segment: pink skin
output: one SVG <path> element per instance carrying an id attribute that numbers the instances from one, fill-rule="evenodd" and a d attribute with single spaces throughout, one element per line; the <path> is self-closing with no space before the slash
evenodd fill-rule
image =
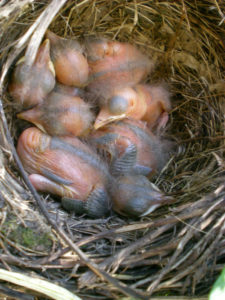
<path id="1" fill-rule="evenodd" d="M 171 109 L 171 106 L 170 95 L 167 89 L 162 85 L 141 85 L 141 84 L 136 86 L 136 89 L 139 95 L 139 97 L 143 97 L 145 100 L 147 107 L 146 111 L 144 115 L 141 119 L 147 122 L 149 127 L 149 128 L 153 128 L 157 127 L 158 130 L 165 127 L 169 119 L 168 114 Z"/>
<path id="2" fill-rule="evenodd" d="M 108 99 L 108 101 L 101 109 L 95 121 L 94 128 L 97 129 L 111 122 L 129 117 L 137 120 L 141 120 L 145 121 L 150 129 L 156 129 L 159 131 L 160 129 L 165 127 L 168 121 L 168 113 L 171 109 L 170 97 L 169 93 L 166 88 L 162 85 L 149 85 L 139 84 L 132 87 L 124 87 L 115 91 L 112 95 L 112 97 Z"/>
<path id="3" fill-rule="evenodd" d="M 87 45 L 88 61 L 90 69 L 90 83 L 87 85 L 90 92 L 104 98 L 104 103 L 110 97 L 115 90 L 124 86 L 133 86 L 145 78 L 153 70 L 153 63 L 134 46 L 127 43 L 122 43 L 114 41 L 99 40 L 95 41 L 90 41 Z"/>
<path id="4" fill-rule="evenodd" d="M 28 176 L 32 184 L 35 188 L 37 190 L 41 192 L 47 192 L 52 194 L 56 194 L 59 196 L 63 197 L 65 194 L 64 187 L 47 178 L 41 175 L 37 174 L 32 174 Z"/>
<path id="5" fill-rule="evenodd" d="M 90 105 L 83 100 L 79 97 L 61 93 L 51 92 L 43 103 L 29 110 L 27 110 L 17 115 L 17 117 L 28 121 L 34 124 L 42 130 L 53 136 L 63 136 L 67 135 L 72 136 L 81 136 L 87 134 L 91 127 L 94 117 L 94 116 L 90 109 Z"/>
<path id="6" fill-rule="evenodd" d="M 137 120 L 131 119 L 125 119 L 125 120 L 118 122 L 111 123 L 106 126 L 101 128 L 93 133 L 93 137 L 98 138 L 106 136 L 108 134 L 116 134 L 117 136 L 115 139 L 108 143 L 103 145 L 99 145 L 100 148 L 102 148 L 108 152 L 110 156 L 114 156 L 114 149 L 118 151 L 117 155 L 120 156 L 124 153 L 127 148 L 131 143 L 137 146 L 137 153 L 136 164 L 150 168 L 150 173 L 147 175 L 151 175 L 163 168 L 169 157 L 169 147 L 166 142 L 162 141 L 156 136 L 147 128 L 145 123 Z"/>
<path id="7" fill-rule="evenodd" d="M 28 108 L 41 103 L 48 93 L 54 88 L 55 82 L 55 74 L 53 65 L 50 59 L 49 51 L 50 47 L 49 40 L 45 40 L 39 49 L 37 55 L 36 59 L 34 63 L 30 68 L 25 61 L 18 62 L 13 73 L 12 80 L 9 86 L 9 91 L 11 95 L 18 104 L 24 108 Z"/>
<path id="8" fill-rule="evenodd" d="M 165 195 L 152 183 L 145 177 L 141 175 L 127 175 L 118 177 L 117 188 L 112 198 L 113 205 L 113 209 L 122 215 L 129 216 L 137 216 L 135 217 L 145 216 L 151 214 L 154 210 L 163 205 L 167 205 L 170 203 L 175 202 L 173 198 Z"/>
<path id="9" fill-rule="evenodd" d="M 57 82 L 54 88 L 54 92 L 58 93 L 63 94 L 74 97 L 79 96 L 79 97 L 82 96 L 82 90 L 76 87 L 64 85 Z"/>
<path id="10" fill-rule="evenodd" d="M 79 199 L 85 201 L 91 192 L 97 187 L 105 185 L 107 179 L 103 169 L 97 168 L 96 155 L 84 144 L 76 138 L 66 138 L 59 143 L 58 140 L 42 133 L 39 129 L 32 127 L 24 131 L 18 140 L 17 151 L 20 158 L 26 171 L 31 174 L 30 178 L 34 186 L 39 190 L 70 198 Z M 82 160 L 79 155 L 75 154 L 81 151 L 81 156 L 85 152 L 89 158 L 90 163 L 85 162 L 85 156 Z M 70 145 L 73 145 L 77 150 L 73 154 L 70 150 Z M 60 183 L 53 179 L 56 178 L 61 178 L 62 182 Z M 49 178 L 48 174 L 52 175 Z"/>
<path id="11" fill-rule="evenodd" d="M 61 37 L 48 30 L 45 36 L 50 39 L 51 45 L 51 52 L 56 74 L 56 77 L 59 82 L 65 85 L 71 86 L 82 87 L 86 85 L 88 80 L 89 66 L 86 58 L 83 54 L 83 50 L 81 46 L 78 41 L 61 38 Z"/>

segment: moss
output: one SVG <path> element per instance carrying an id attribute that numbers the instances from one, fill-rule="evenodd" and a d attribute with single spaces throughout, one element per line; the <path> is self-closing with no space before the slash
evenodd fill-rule
<path id="1" fill-rule="evenodd" d="M 16 218 L 12 218 L 4 223 L 2 230 L 2 233 L 9 239 L 18 244 L 27 248 L 31 248 L 33 250 L 45 251 L 49 249 L 52 245 L 52 237 L 51 232 L 43 232 L 40 230 L 29 227 L 25 227 L 21 224 L 18 224 L 18 222 L 16 222 Z"/>

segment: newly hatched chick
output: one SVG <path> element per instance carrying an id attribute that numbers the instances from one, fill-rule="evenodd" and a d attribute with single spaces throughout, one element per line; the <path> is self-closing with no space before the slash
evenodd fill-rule
<path id="1" fill-rule="evenodd" d="M 17 152 L 26 171 L 30 174 L 29 178 L 33 185 L 38 191 L 51 193 L 62 197 L 62 205 L 69 210 L 73 210 L 78 213 L 85 213 L 92 217 L 101 217 L 110 212 L 111 204 L 107 191 L 107 187 L 110 176 L 107 167 L 93 151 L 85 144 L 78 139 L 69 137 L 61 138 L 51 137 L 41 132 L 38 128 L 30 127 L 23 132 L 19 138 L 17 146 Z"/>
<path id="2" fill-rule="evenodd" d="M 87 84 L 89 69 L 87 60 L 83 54 L 83 50 L 81 46 L 78 41 L 61 38 L 52 32 L 48 30 L 46 33 L 46 37 L 50 40 L 51 46 L 51 54 L 56 73 L 56 77 L 59 82 L 63 84 L 71 86 L 82 87 Z"/>
<path id="3" fill-rule="evenodd" d="M 82 97 L 84 94 L 83 90 L 80 88 L 72 86 L 64 85 L 57 82 L 56 83 L 56 84 L 53 91 L 57 93 L 64 94 L 68 96 L 78 96 L 82 98 Z"/>
<path id="4" fill-rule="evenodd" d="M 149 58 L 138 50 L 135 46 L 128 43 L 123 43 L 115 41 L 111 41 L 104 39 L 93 39 L 86 42 L 87 56 L 90 69 L 88 91 L 93 95 L 97 95 L 103 103 L 117 90 L 125 86 L 132 86 L 143 80 L 153 70 L 153 62 L 149 60 Z"/>
<path id="5" fill-rule="evenodd" d="M 55 72 L 54 67 L 50 58 L 50 43 L 47 38 L 41 45 L 37 53 L 37 55 L 33 65 L 32 66 L 28 66 L 25 60 L 25 57 L 22 57 L 17 63 L 15 68 L 13 72 L 12 79 L 9 85 L 9 93 L 19 105 L 20 107 L 24 108 L 28 108 L 43 102 L 43 100 L 50 91 L 54 89 L 55 81 Z"/>
<path id="6" fill-rule="evenodd" d="M 29 110 L 22 112 L 17 115 L 18 118 L 26 120 L 33 123 L 43 131 L 53 136 L 82 136 L 88 133 L 91 127 L 94 120 L 94 116 L 90 109 L 90 105 L 83 100 L 79 97 L 61 93 L 51 92 L 43 103 Z"/>
<path id="7" fill-rule="evenodd" d="M 116 120 L 120 120 L 129 117 L 133 118 L 137 120 L 142 120 L 147 122 L 148 127 L 152 129 L 156 127 L 159 129 L 165 126 L 168 120 L 168 113 L 171 109 L 171 105 L 169 93 L 167 89 L 161 84 L 157 85 L 149 85 L 139 84 L 132 87 L 125 87 L 119 90 L 116 90 L 112 96 L 101 109 L 95 121 L 94 128 L 97 129 L 107 124 Z"/>
<path id="8" fill-rule="evenodd" d="M 127 176 L 122 176 L 117 179 L 116 189 L 113 191 L 112 196 L 113 209 L 121 215 L 137 217 L 146 216 L 153 212 L 157 208 L 163 205 L 169 204 L 174 201 L 172 197 L 166 196 L 152 183 L 143 175 L 125 175 Z"/>
<path id="9" fill-rule="evenodd" d="M 128 174 L 132 173 L 145 175 L 149 176 L 160 170 L 165 166 L 169 159 L 171 146 L 169 141 L 166 141 L 155 135 L 149 130 L 144 122 L 132 119 L 125 119 L 121 121 L 109 124 L 92 133 L 92 137 L 98 148 L 104 150 L 108 155 L 111 165 L 112 173 L 117 176 L 123 174 Z"/>

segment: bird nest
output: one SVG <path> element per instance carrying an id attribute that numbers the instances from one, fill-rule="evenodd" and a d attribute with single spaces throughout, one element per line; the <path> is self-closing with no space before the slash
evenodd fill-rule
<path id="1" fill-rule="evenodd" d="M 225 243 L 224 229 L 225 225 L 224 141 L 225 85 L 224 55 L 225 47 L 225 5 L 223 1 L 216 0 L 200 1 L 144 1 L 138 0 L 126 1 L 86 0 L 78 1 L 55 0 L 49 1 L 25 0 L 21 1 L 3 1 L 0 5 L 0 57 L 1 77 L 0 82 L 1 110 L 0 159 L 1 168 L 0 195 L 1 218 L 0 243 L 0 268 L 56 283 L 84 299 L 117 299 L 125 295 L 140 299 L 169 296 L 192 295 L 206 295 L 224 264 L 225 253 L 224 249 Z M 177 201 L 173 204 L 159 208 L 149 216 L 135 219 L 113 215 L 108 218 L 94 219 L 65 212 L 57 201 L 48 195 L 38 195 L 30 184 L 17 156 L 14 146 L 21 131 L 20 124 L 15 116 L 14 104 L 7 92 L 7 85 L 12 67 L 19 55 L 24 51 L 28 62 L 33 61 L 47 28 L 59 35 L 67 38 L 97 36 L 135 44 L 156 63 L 156 68 L 147 81 L 152 83 L 163 81 L 169 85 L 172 96 L 172 110 L 169 116 L 169 124 L 166 135 L 175 141 L 180 151 L 173 156 L 161 173 L 153 178 L 154 183 L 167 194 L 173 196 Z M 1 282 L 0 292 L 16 299 L 23 299 L 30 290 L 17 285 L 9 284 L 10 280 L 5 280 Z M 43 297 L 38 292 L 33 292 L 36 297 Z"/>

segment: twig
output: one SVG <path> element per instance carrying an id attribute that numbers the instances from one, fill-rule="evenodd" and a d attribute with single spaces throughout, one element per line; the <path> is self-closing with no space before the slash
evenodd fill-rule
<path id="1" fill-rule="evenodd" d="M 0 97 L 0 111 L 7 139 L 11 149 L 14 158 L 23 179 L 33 195 L 35 199 L 40 210 L 45 217 L 49 223 L 56 231 L 63 240 L 69 245 L 71 249 L 75 251 L 82 261 L 97 275 L 101 278 L 106 280 L 115 286 L 120 290 L 127 295 L 130 295 L 134 297 L 142 299 L 146 299 L 146 297 L 136 291 L 131 289 L 124 284 L 121 283 L 115 279 L 105 272 L 99 269 L 97 265 L 91 262 L 81 250 L 71 240 L 65 233 L 62 229 L 58 227 L 56 223 L 51 219 L 49 214 L 44 204 L 39 195 L 31 183 L 24 169 L 15 149 L 8 127 L 3 108 L 2 104 L 2 100 Z"/>
<path id="2" fill-rule="evenodd" d="M 87 257 L 80 249 L 77 245 L 75 245 L 62 229 L 58 227 L 56 223 L 51 219 L 47 210 L 44 204 L 39 195 L 35 189 L 32 185 L 24 169 L 15 149 L 8 127 L 5 115 L 3 108 L 2 99 L 2 93 L 4 80 L 7 74 L 9 68 L 16 57 L 21 51 L 25 47 L 25 43 L 34 31 L 35 30 L 40 33 L 43 33 L 44 29 L 46 30 L 52 19 L 61 7 L 67 0 L 53 0 L 44 12 L 40 16 L 35 23 L 31 26 L 26 34 L 22 37 L 17 45 L 16 49 L 12 55 L 8 59 L 5 65 L 4 65 L 2 74 L 0 80 L 0 112 L 7 140 L 11 149 L 14 158 L 23 179 L 33 196 L 40 210 L 49 223 L 56 231 L 59 235 L 80 258 L 93 272 L 101 278 L 106 280 L 115 286 L 124 293 L 128 295 L 142 299 L 146 299 L 143 295 L 121 283 L 105 272 L 99 269 L 97 265 L 91 262 Z M 31 65 L 35 57 L 31 50 L 36 52 L 32 45 L 35 34 L 32 38 L 32 42 L 29 47 L 26 55 Z M 51 11 L 55 4 L 54 15 Z M 45 21 L 43 20 L 47 19 L 42 27 L 41 21 Z M 38 37 L 38 42 L 42 38 Z"/>
<path id="3" fill-rule="evenodd" d="M 1 283 L 0 285 L 0 293 L 1 293 L 7 296 L 12 297 L 14 298 L 12 299 L 25 300 L 34 300 L 34 296 L 28 295 L 24 293 L 17 291 L 14 290 L 2 285 Z"/>
<path id="4" fill-rule="evenodd" d="M 31 289 L 48 296 L 56 300 L 66 299 L 69 300 L 80 300 L 82 299 L 78 297 L 67 290 L 55 284 L 48 282 L 45 280 L 37 278 L 33 278 L 33 277 L 14 272 L 7 271 L 3 269 L 0 269 L 0 279 L 6 281 L 25 287 Z"/>

